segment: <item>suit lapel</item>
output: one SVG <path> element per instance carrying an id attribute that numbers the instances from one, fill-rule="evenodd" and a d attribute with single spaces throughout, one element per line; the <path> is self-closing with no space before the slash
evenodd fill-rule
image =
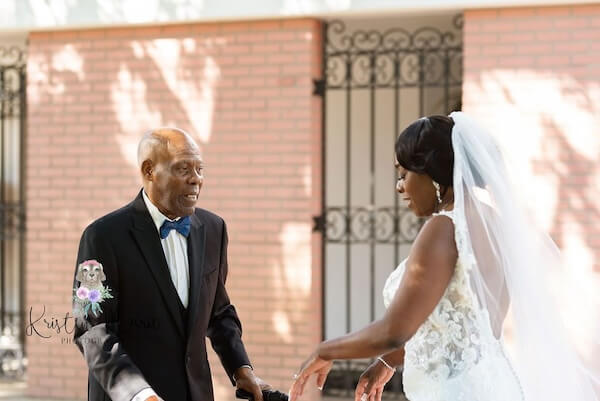
<path id="1" fill-rule="evenodd" d="M 187 329 L 188 338 L 191 338 L 190 334 L 194 326 L 198 311 L 198 303 L 202 285 L 203 279 L 205 248 L 205 227 L 194 213 L 191 217 L 191 227 L 187 242 L 190 282 L 190 286 L 188 310 L 188 320 Z"/>
<path id="2" fill-rule="evenodd" d="M 172 316 L 181 335 L 185 338 L 184 326 L 181 311 L 182 305 L 176 290 L 172 282 L 165 257 L 157 230 L 147 209 L 140 191 L 140 193 L 133 203 L 134 211 L 132 233 L 160 290 L 163 300 Z"/>

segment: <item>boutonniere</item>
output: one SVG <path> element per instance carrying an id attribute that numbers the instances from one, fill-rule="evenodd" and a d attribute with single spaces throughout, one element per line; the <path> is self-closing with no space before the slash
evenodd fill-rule
<path id="1" fill-rule="evenodd" d="M 106 276 L 104 273 L 102 264 L 95 260 L 87 260 L 78 265 L 76 280 L 80 282 L 79 286 L 75 288 L 73 297 L 75 304 L 75 311 L 76 316 L 82 316 L 86 318 L 90 312 L 96 317 L 103 312 L 100 304 L 106 299 L 113 298 L 109 286 L 104 286 L 102 282 L 106 280 Z"/>

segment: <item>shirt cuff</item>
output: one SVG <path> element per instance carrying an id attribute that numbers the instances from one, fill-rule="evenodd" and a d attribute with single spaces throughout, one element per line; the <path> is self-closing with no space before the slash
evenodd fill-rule
<path id="1" fill-rule="evenodd" d="M 253 371 L 253 367 L 251 365 L 245 364 L 243 365 L 242 365 L 236 369 L 236 371 L 242 368 L 248 368 L 252 371 Z M 232 378 L 234 383 L 235 386 L 236 384 L 236 382 L 235 373 Z"/>
<path id="2" fill-rule="evenodd" d="M 152 388 L 148 387 L 143 389 L 134 396 L 131 401 L 144 401 L 149 397 L 154 396 L 158 397 L 158 396 L 154 391 Z"/>

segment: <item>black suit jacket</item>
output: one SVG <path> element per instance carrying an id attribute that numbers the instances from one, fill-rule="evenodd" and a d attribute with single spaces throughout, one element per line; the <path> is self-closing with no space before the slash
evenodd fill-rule
<path id="1" fill-rule="evenodd" d="M 77 318 L 74 339 L 89 366 L 88 389 L 88 401 L 130 401 L 138 391 L 150 385 L 165 401 L 213 401 L 211 374 L 207 358 L 205 337 L 208 336 L 230 379 L 237 368 L 250 363 L 241 339 L 241 324 L 225 289 L 228 266 L 227 261 L 227 233 L 223 218 L 198 208 L 191 217 L 191 230 L 187 240 L 190 278 L 189 301 L 187 311 L 182 305 L 171 279 L 157 229 L 146 207 L 141 190 L 136 199 L 128 205 L 97 220 L 85 229 L 80 242 L 77 264 L 93 258 L 103 265 L 106 278 L 104 285 L 109 287 L 115 297 L 100 302 L 103 312 L 96 316 L 90 313 L 87 318 Z M 80 282 L 74 281 L 75 288 Z"/>

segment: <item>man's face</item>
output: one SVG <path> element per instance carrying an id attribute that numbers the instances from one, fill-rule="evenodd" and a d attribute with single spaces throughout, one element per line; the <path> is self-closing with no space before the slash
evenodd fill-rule
<path id="1" fill-rule="evenodd" d="M 169 145 L 155 164 L 153 172 L 153 179 L 149 196 L 163 214 L 171 219 L 191 215 L 194 210 L 203 182 L 203 164 L 198 147 L 186 137 L 176 137 Z"/>

